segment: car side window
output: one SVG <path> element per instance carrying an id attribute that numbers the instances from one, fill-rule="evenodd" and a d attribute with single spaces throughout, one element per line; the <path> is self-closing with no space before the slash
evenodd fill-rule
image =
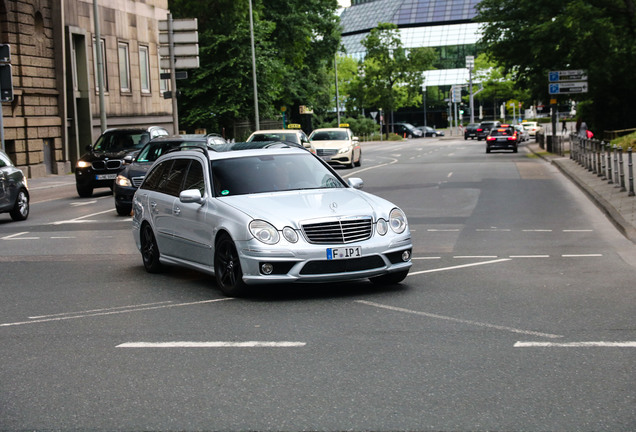
<path id="1" fill-rule="evenodd" d="M 181 191 L 181 186 L 190 163 L 190 159 L 176 159 L 169 172 L 162 178 L 157 187 L 157 191 L 166 194 L 177 197 Z"/>
<path id="2" fill-rule="evenodd" d="M 186 176 L 184 181 L 182 190 L 198 189 L 203 197 L 205 193 L 205 181 L 202 167 L 200 162 L 196 160 L 192 160 Z"/>
<path id="3" fill-rule="evenodd" d="M 168 175 L 173 162 L 172 160 L 168 160 L 160 163 L 155 166 L 146 176 L 141 187 L 141 188 L 149 190 L 158 190 L 158 187 L 164 180 Z"/>

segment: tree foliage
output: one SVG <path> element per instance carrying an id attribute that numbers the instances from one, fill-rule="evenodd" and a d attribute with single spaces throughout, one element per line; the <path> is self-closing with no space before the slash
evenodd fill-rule
<path id="1" fill-rule="evenodd" d="M 423 72 L 432 68 L 433 62 L 437 56 L 434 50 L 429 48 L 414 48 L 407 50 L 403 47 L 397 26 L 390 23 L 379 23 L 361 43 L 366 49 L 366 56 L 362 65 L 362 76 L 364 105 L 368 107 L 381 108 L 388 113 L 405 106 L 415 105 L 421 103 L 423 79 Z"/>
<path id="2" fill-rule="evenodd" d="M 282 106 L 291 107 L 322 104 L 329 96 L 329 80 L 327 74 L 339 41 L 338 19 L 336 14 L 337 0 L 252 0 L 259 108 L 260 119 L 278 118 Z M 176 83 L 182 94 L 179 100 L 180 128 L 185 129 L 204 127 L 211 131 L 219 131 L 222 127 L 231 128 L 236 120 L 254 120 L 252 65 L 248 0 L 170 0 L 169 6 L 174 18 L 198 18 L 200 68 L 188 71 L 189 78 Z"/>
<path id="3" fill-rule="evenodd" d="M 478 5 L 478 20 L 484 23 L 482 42 L 493 59 L 502 65 L 505 73 L 512 73 L 519 83 L 529 89 L 534 97 L 545 101 L 550 97 L 548 93 L 548 72 L 554 70 L 582 69 L 587 70 L 589 93 L 572 96 L 581 101 L 588 101 L 589 110 L 586 121 L 598 130 L 616 129 L 636 126 L 636 82 L 633 78 L 636 67 L 636 5 L 634 0 L 482 0 Z M 568 96 L 559 95 L 563 99 Z"/>

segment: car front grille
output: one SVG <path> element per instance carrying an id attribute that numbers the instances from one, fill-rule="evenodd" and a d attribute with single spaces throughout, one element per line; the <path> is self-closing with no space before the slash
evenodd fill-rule
<path id="1" fill-rule="evenodd" d="M 131 178 L 131 181 L 134 187 L 139 187 L 143 181 L 144 177 L 145 176 L 137 176 L 139 177 L 135 177 Z"/>
<path id="2" fill-rule="evenodd" d="M 323 274 L 344 273 L 368 270 L 385 267 L 385 263 L 381 257 L 376 255 L 362 258 L 337 260 L 332 260 L 310 261 L 304 266 L 300 272 L 301 275 Z"/>
<path id="3" fill-rule="evenodd" d="M 119 169 L 122 165 L 122 161 L 120 160 L 96 160 L 98 161 L 93 161 L 92 164 L 93 169 L 98 170 L 103 170 L 105 169 L 110 170 L 114 170 Z"/>
<path id="4" fill-rule="evenodd" d="M 319 156 L 332 156 L 336 154 L 337 154 L 338 149 L 316 149 L 316 154 Z"/>
<path id="5" fill-rule="evenodd" d="M 321 244 L 339 244 L 350 243 L 365 240 L 371 237 L 372 231 L 372 219 L 370 218 L 359 218 L 339 220 L 318 223 L 306 224 L 302 225 L 302 229 L 307 239 L 310 243 Z"/>

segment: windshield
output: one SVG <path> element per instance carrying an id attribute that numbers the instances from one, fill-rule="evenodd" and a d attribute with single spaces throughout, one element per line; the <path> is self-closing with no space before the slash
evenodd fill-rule
<path id="1" fill-rule="evenodd" d="M 140 149 L 149 141 L 149 133 L 145 131 L 113 131 L 115 132 L 104 133 L 95 144 L 93 150 L 99 152 L 117 152 Z"/>
<path id="2" fill-rule="evenodd" d="M 182 146 L 190 145 L 199 146 L 206 146 L 205 142 L 201 141 L 159 141 L 157 142 L 152 142 L 147 145 L 141 150 L 136 159 L 136 162 L 142 163 L 153 162 L 157 160 L 161 155 L 172 149 Z"/>
<path id="3" fill-rule="evenodd" d="M 279 141 L 289 141 L 298 144 L 300 144 L 298 137 L 296 133 L 258 133 L 249 138 L 248 142 Z"/>
<path id="4" fill-rule="evenodd" d="M 348 135 L 346 131 L 342 130 L 337 130 L 335 131 L 320 131 L 316 132 L 311 136 L 310 140 L 313 141 L 338 140 L 348 140 Z"/>
<path id="5" fill-rule="evenodd" d="M 342 188 L 347 187 L 345 183 L 313 156 L 308 154 L 282 155 L 269 155 L 216 160 L 211 162 L 215 196 L 228 196 L 291 190 L 330 188 Z"/>

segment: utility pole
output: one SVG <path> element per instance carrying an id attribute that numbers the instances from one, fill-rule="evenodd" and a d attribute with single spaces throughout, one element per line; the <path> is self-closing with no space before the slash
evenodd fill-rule
<path id="1" fill-rule="evenodd" d="M 97 2 L 99 0 L 93 0 L 94 25 L 95 27 L 95 44 L 97 60 L 97 74 L 99 102 L 100 114 L 100 126 L 102 134 L 106 130 L 107 126 L 105 107 L 104 92 L 103 59 L 101 43 L 101 38 L 98 7 Z"/>
<path id="2" fill-rule="evenodd" d="M 257 80 L 256 69 L 255 51 L 254 34 L 253 21 L 252 0 L 249 0 L 249 9 L 250 31 L 251 44 L 252 64 L 253 85 L 254 97 L 255 123 L 255 129 L 258 130 L 260 129 L 259 117 L 258 100 Z"/>
<path id="3" fill-rule="evenodd" d="M 466 66 L 469 71 L 469 99 L 470 119 L 470 123 L 474 123 L 474 100 L 473 96 L 472 77 L 472 71 L 474 67 L 474 56 L 466 56 Z"/>
<path id="4" fill-rule="evenodd" d="M 337 124 L 340 125 L 340 120 L 339 101 L 339 91 L 338 80 L 337 59 L 337 52 L 334 58 L 335 82 L 336 100 Z"/>

